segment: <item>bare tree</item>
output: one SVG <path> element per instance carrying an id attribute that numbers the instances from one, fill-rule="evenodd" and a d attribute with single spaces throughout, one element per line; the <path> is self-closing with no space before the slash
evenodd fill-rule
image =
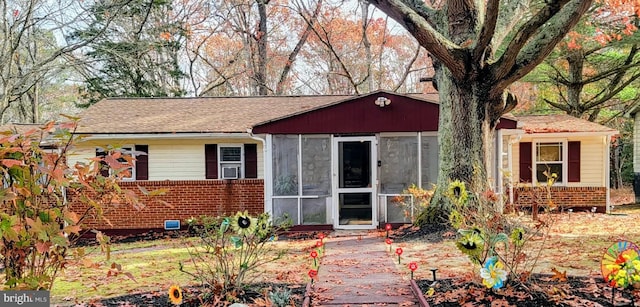
<path id="1" fill-rule="evenodd" d="M 59 85 L 64 81 L 59 78 L 68 67 L 65 58 L 73 52 L 83 47 L 102 34 L 102 29 L 72 44 L 64 40 L 65 36 L 79 27 L 87 24 L 87 2 L 67 0 L 54 1 L 42 0 L 8 1 L 0 0 L 0 10 L 2 21 L 0 25 L 0 114 L 2 123 L 12 120 L 40 122 L 39 110 L 42 104 L 41 97 L 42 90 L 46 88 L 51 81 Z"/>

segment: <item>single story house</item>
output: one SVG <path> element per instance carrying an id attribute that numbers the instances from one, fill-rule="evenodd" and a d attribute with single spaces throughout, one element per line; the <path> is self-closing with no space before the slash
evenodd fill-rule
<path id="1" fill-rule="evenodd" d="M 276 220 L 287 217 L 296 225 L 343 229 L 370 229 L 389 222 L 397 223 L 408 222 L 410 217 L 392 201 L 413 184 L 428 189 L 435 183 L 438 171 L 438 94 L 401 94 L 384 91 L 354 96 L 345 95 L 175 98 L 112 98 L 102 100 L 82 113 L 78 133 L 88 136 L 75 149 L 68 162 L 80 161 L 99 155 L 110 148 L 120 148 L 138 155 L 130 177 L 121 182 L 123 187 L 166 188 L 170 190 L 161 199 L 171 204 L 173 208 L 149 201 L 141 211 L 125 208 L 107 214 L 112 226 L 95 221 L 94 228 L 114 229 L 162 228 L 165 220 L 185 220 L 194 216 L 230 214 L 243 209 L 255 214 L 267 211 Z M 497 192 L 508 196 L 511 203 L 528 205 L 536 200 L 531 191 L 539 182 L 546 182 L 541 173 L 548 168 L 559 176 L 552 189 L 554 201 L 561 206 L 609 206 L 609 143 L 616 130 L 564 115 L 549 116 L 503 117 L 496 130 L 492 174 L 492 181 Z"/>

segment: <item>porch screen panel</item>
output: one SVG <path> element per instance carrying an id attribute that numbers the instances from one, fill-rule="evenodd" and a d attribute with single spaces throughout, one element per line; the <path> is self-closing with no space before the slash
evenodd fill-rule
<path id="1" fill-rule="evenodd" d="M 422 188 L 428 190 L 432 189 L 434 184 L 436 184 L 438 175 L 439 148 L 438 143 L 437 136 L 422 136 L 421 152 L 422 182 Z"/>
<path id="2" fill-rule="evenodd" d="M 302 203 L 302 224 L 307 225 L 328 224 L 327 217 L 327 201 L 328 197 L 321 197 L 317 198 L 305 198 L 301 199 Z"/>
<path id="3" fill-rule="evenodd" d="M 411 223 L 412 207 L 412 201 L 411 197 L 407 195 L 401 196 L 386 196 L 387 208 L 387 222 L 392 223 Z M 419 213 L 419 210 L 416 206 L 413 213 L 415 214 Z"/>
<path id="4" fill-rule="evenodd" d="M 311 136 L 302 136 L 302 191 L 303 195 L 311 195 L 326 196 L 330 195 L 331 187 L 331 144 L 330 137 L 326 136 L 319 137 Z"/>
<path id="5" fill-rule="evenodd" d="M 279 199 L 275 198 L 277 199 L 273 199 L 273 219 L 275 223 L 280 224 L 289 220 L 295 225 L 299 225 L 298 214 L 298 198 L 285 198 Z"/>
<path id="6" fill-rule="evenodd" d="M 298 195 L 298 135 L 273 135 L 273 179 L 273 192 L 274 196 L 285 196 Z"/>
<path id="7" fill-rule="evenodd" d="M 417 144 L 418 140 L 417 136 L 405 136 L 381 137 L 379 146 L 381 163 L 380 172 L 381 193 L 385 194 L 397 194 L 401 193 L 412 184 L 418 184 L 418 149 Z"/>

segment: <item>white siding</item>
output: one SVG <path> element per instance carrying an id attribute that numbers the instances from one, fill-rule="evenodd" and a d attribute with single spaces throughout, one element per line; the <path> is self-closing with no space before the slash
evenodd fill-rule
<path id="1" fill-rule="evenodd" d="M 149 145 L 149 152 L 148 156 L 149 162 L 149 180 L 198 180 L 205 179 L 205 167 L 204 143 L 198 144 L 157 144 Z"/>
<path id="2" fill-rule="evenodd" d="M 606 137 L 602 136 L 586 136 L 580 137 L 563 138 L 569 141 L 581 141 L 581 159 L 580 182 L 569 182 L 565 186 L 582 187 L 592 186 L 601 187 L 606 186 L 606 176 L 610 176 L 606 172 L 605 158 L 606 150 Z M 526 142 L 544 141 L 546 138 L 533 138 L 529 136 L 523 136 L 520 141 L 512 143 L 513 177 L 514 182 L 519 182 L 520 175 L 519 164 L 519 142 Z M 558 140 L 558 138 L 551 138 L 554 140 Z"/>
<path id="3" fill-rule="evenodd" d="M 99 146 L 106 147 L 108 143 L 114 147 L 120 147 L 124 145 L 149 145 L 149 150 L 148 156 L 149 164 L 149 180 L 205 180 L 205 163 L 204 144 L 242 144 L 257 143 L 258 173 L 258 178 L 264 178 L 264 155 L 262 143 L 252 139 L 213 139 L 173 140 L 141 139 L 132 140 L 118 139 L 120 140 L 98 141 L 87 141 L 82 143 L 74 148 L 73 153 L 69 158 L 69 163 L 73 165 L 77 162 L 84 161 L 95 156 L 95 148 Z"/>
<path id="4" fill-rule="evenodd" d="M 69 165 L 73 166 L 80 162 L 88 164 L 89 160 L 87 159 L 95 158 L 96 154 L 95 152 L 96 148 L 95 146 L 87 147 L 89 146 L 77 146 L 70 150 L 67 159 Z"/>
<path id="5" fill-rule="evenodd" d="M 605 177 L 610 175 L 605 173 L 606 168 L 604 164 L 606 145 L 605 139 L 601 137 L 599 138 L 592 138 L 580 140 L 581 142 L 581 170 L 580 177 L 581 179 L 580 186 L 605 186 Z"/>

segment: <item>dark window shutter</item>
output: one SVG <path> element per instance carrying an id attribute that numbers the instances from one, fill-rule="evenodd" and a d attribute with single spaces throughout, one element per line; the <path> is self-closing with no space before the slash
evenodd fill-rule
<path id="1" fill-rule="evenodd" d="M 519 170 L 520 178 L 519 178 L 521 182 L 532 182 L 532 142 L 521 142 L 519 145 Z"/>
<path id="2" fill-rule="evenodd" d="M 109 175 L 109 168 L 108 164 L 104 161 L 104 157 L 106 157 L 107 153 L 107 151 L 101 148 L 96 148 L 96 157 L 101 157 L 103 160 L 100 161 L 100 174 L 104 177 L 108 177 Z"/>
<path id="3" fill-rule="evenodd" d="M 580 141 L 569 141 L 568 144 L 568 174 L 567 178 L 568 182 L 580 182 L 580 170 L 581 166 L 580 164 L 581 154 Z"/>
<path id="4" fill-rule="evenodd" d="M 205 173 L 206 179 L 218 179 L 218 172 L 217 149 L 217 144 L 205 144 Z"/>
<path id="5" fill-rule="evenodd" d="M 136 180 L 149 180 L 148 159 L 148 145 L 135 145 L 135 151 L 147 153 L 145 155 L 141 154 L 136 156 L 135 167 L 136 176 Z"/>
<path id="6" fill-rule="evenodd" d="M 244 146 L 245 178 L 257 178 L 258 174 L 257 161 L 257 144 L 245 144 Z"/>

